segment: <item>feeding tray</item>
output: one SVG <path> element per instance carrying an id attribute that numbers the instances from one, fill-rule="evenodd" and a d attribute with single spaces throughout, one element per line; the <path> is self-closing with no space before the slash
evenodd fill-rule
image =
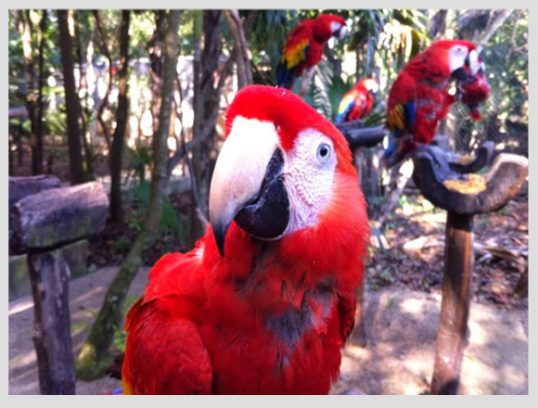
<path id="1" fill-rule="evenodd" d="M 493 154 L 492 146 L 488 143 L 482 146 L 473 160 L 464 165 L 452 154 L 447 154 L 441 149 L 434 146 L 423 146 L 415 153 L 413 180 L 424 196 L 436 206 L 458 214 L 465 214 L 469 215 L 494 211 L 500 208 L 516 195 L 527 177 L 528 159 L 518 155 L 503 153 L 497 155 L 486 173 L 475 174 L 480 170 L 488 166 Z"/>

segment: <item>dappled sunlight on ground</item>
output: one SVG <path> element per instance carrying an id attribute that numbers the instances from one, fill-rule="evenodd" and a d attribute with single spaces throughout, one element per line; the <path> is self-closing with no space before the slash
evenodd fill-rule
<path id="1" fill-rule="evenodd" d="M 31 296 L 27 296 L 10 303 L 9 311 L 9 394 L 39 394 L 39 388 L 35 349 L 32 341 L 33 319 L 33 302 Z M 78 352 L 102 303 L 107 288 L 117 272 L 117 267 L 108 267 L 71 281 L 69 289 L 70 293 L 71 329 L 74 350 Z M 119 385 L 119 381 L 112 378 L 106 377 L 94 382 L 77 382 L 77 393 L 87 394 L 104 393 L 110 392 Z M 128 295 L 128 299 L 140 296 L 146 284 L 149 268 L 142 268 L 133 282 Z"/>
<path id="2" fill-rule="evenodd" d="M 366 276 L 367 288 L 375 290 L 385 287 L 394 286 L 429 292 L 440 290 L 443 278 L 446 212 L 435 208 L 424 198 L 415 194 L 406 194 L 402 198 L 398 208 L 386 220 L 383 236 L 371 239 L 370 258 L 366 265 Z M 527 294 L 525 288 L 519 290 L 528 272 L 528 203 L 522 199 L 510 201 L 507 206 L 495 212 L 474 217 L 474 238 L 475 262 L 473 274 L 473 300 L 482 303 L 491 303 L 508 308 L 527 308 Z M 383 242 L 383 248 L 378 243 Z"/>
<path id="3" fill-rule="evenodd" d="M 435 360 L 435 349 L 441 298 L 440 294 L 427 294 L 403 289 L 395 293 L 389 289 L 365 294 L 367 348 L 362 348 L 354 341 L 355 335 L 344 349 L 340 380 L 333 388 L 332 393 L 348 393 L 347 390 L 359 390 L 367 394 L 416 394 L 428 393 Z M 469 344 L 465 350 L 462 365 L 460 394 L 526 394 L 528 390 L 528 339 L 525 333 L 527 310 L 499 311 L 495 306 L 472 303 L 469 324 L 470 329 Z"/>

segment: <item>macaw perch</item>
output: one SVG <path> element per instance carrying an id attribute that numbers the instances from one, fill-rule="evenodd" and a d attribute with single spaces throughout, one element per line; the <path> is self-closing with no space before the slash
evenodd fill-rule
<path id="1" fill-rule="evenodd" d="M 357 148 L 362 147 L 372 147 L 382 142 L 387 131 L 384 126 L 369 127 L 365 127 L 362 120 L 358 119 L 353 121 L 334 124 L 346 139 L 352 151 Z"/>
<path id="2" fill-rule="evenodd" d="M 506 205 L 518 192 L 527 177 L 528 169 L 528 160 L 521 156 L 502 153 L 495 158 L 488 172 L 482 175 L 470 174 L 491 163 L 494 151 L 492 142 L 487 142 L 478 150 L 475 161 L 464 163 L 432 145 L 421 148 L 414 156 L 414 169 L 413 178 L 415 183 L 425 197 L 435 205 L 447 210 L 447 216 L 445 246 L 445 261 L 440 322 L 437 340 L 435 362 L 431 388 L 432 394 L 456 394 L 458 390 L 463 352 L 467 339 L 467 326 L 471 295 L 471 276 L 474 258 L 472 247 L 473 236 L 472 232 L 474 215 L 494 211 Z M 449 188 L 451 180 L 446 180 L 446 175 L 438 173 L 448 168 L 453 172 L 468 175 L 468 183 L 476 182 L 478 176 L 483 179 L 484 185 L 474 193 L 468 192 L 474 190 L 465 185 L 466 181 L 458 180 Z"/>

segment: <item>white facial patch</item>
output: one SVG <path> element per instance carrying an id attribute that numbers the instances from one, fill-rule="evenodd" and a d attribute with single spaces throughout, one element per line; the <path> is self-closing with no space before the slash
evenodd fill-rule
<path id="1" fill-rule="evenodd" d="M 467 57 L 468 52 L 468 48 L 460 45 L 456 45 L 451 48 L 449 52 L 449 58 L 450 72 L 453 72 L 458 69 L 464 66 L 465 62 L 465 58 Z"/>
<path id="2" fill-rule="evenodd" d="M 473 75 L 477 73 L 480 68 L 481 63 L 479 61 L 478 54 L 476 50 L 471 50 L 469 54 L 469 64 L 471 71 Z"/>
<path id="3" fill-rule="evenodd" d="M 334 175 L 337 162 L 333 142 L 326 136 L 315 129 L 305 129 L 298 134 L 292 150 L 287 155 L 283 170 L 284 182 L 290 203 L 290 220 L 284 234 L 288 234 L 295 231 L 315 225 L 318 221 L 319 216 L 331 201 Z"/>
<path id="4" fill-rule="evenodd" d="M 377 81 L 373 80 L 368 80 L 366 84 L 366 88 L 370 91 L 374 93 L 377 93 L 379 90 L 379 85 Z"/>

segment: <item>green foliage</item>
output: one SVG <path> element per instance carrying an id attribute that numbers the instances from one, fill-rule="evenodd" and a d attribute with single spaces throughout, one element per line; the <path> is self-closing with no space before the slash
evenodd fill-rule
<path id="1" fill-rule="evenodd" d="M 134 149 L 127 146 L 124 147 L 123 156 L 124 157 L 123 161 L 125 168 L 129 170 L 133 170 L 136 174 L 138 178 L 139 183 L 145 183 L 145 172 L 146 166 L 151 165 L 152 161 L 151 152 L 150 147 L 139 144 Z"/>
<path id="2" fill-rule="evenodd" d="M 131 195 L 132 204 L 135 209 L 129 216 L 128 224 L 135 225 L 136 222 L 141 228 L 141 223 L 149 204 L 151 183 L 145 181 L 140 183 L 132 190 Z M 165 194 L 164 198 L 161 216 L 160 229 L 160 234 L 172 234 L 177 236 L 181 231 L 181 224 L 178 216 L 168 197 Z"/>
<path id="3" fill-rule="evenodd" d="M 67 118 L 65 108 L 65 103 L 58 110 L 54 111 L 46 110 L 45 126 L 45 130 L 48 134 L 55 135 L 67 135 L 67 128 L 66 124 L 67 122 Z"/>

